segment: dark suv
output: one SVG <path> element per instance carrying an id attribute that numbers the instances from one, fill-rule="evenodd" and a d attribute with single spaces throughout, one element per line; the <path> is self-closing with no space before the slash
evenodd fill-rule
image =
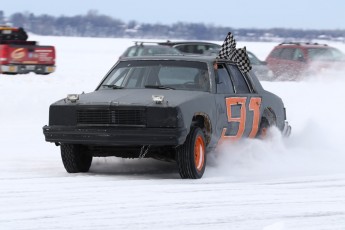
<path id="1" fill-rule="evenodd" d="M 135 45 L 128 47 L 120 57 L 120 59 L 125 57 L 144 56 L 152 56 L 171 55 L 181 55 L 180 51 L 172 47 L 162 45 L 152 44 L 143 44 L 149 42 L 135 42 Z"/>
<path id="2" fill-rule="evenodd" d="M 344 64 L 345 56 L 342 52 L 337 49 L 324 44 L 312 43 L 282 43 L 272 49 L 266 60 L 268 66 L 273 72 L 274 76 L 287 78 L 288 79 L 295 79 L 302 75 L 312 75 L 317 74 L 327 69 L 336 69 Z"/>
<path id="3" fill-rule="evenodd" d="M 209 55 L 214 53 L 214 51 L 217 55 L 221 47 L 221 45 L 215 43 L 199 41 L 180 41 L 174 42 L 169 40 L 165 42 L 160 42 L 157 44 L 162 45 L 169 46 L 177 49 L 181 52 L 187 54 L 198 54 Z"/>

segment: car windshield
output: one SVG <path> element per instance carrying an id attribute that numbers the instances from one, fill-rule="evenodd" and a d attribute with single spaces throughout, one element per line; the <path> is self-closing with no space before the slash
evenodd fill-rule
<path id="1" fill-rule="evenodd" d="M 345 57 L 343 53 L 337 49 L 333 48 L 321 48 L 323 49 L 317 48 L 309 48 L 308 50 L 308 54 L 311 60 L 316 61 L 341 61 L 345 60 Z"/>
<path id="2" fill-rule="evenodd" d="M 262 64 L 260 60 L 252 53 L 248 51 L 247 50 L 247 54 L 251 64 L 255 65 L 259 65 Z"/>
<path id="3" fill-rule="evenodd" d="M 136 60 L 137 61 L 125 61 L 119 62 L 103 81 L 101 85 L 100 89 L 104 89 L 133 88 L 144 88 L 167 89 L 186 90 L 205 91 L 209 91 L 210 87 L 210 81 L 209 74 L 207 70 L 207 65 L 205 62 L 189 61 L 153 60 L 144 60 L 140 61 Z"/>

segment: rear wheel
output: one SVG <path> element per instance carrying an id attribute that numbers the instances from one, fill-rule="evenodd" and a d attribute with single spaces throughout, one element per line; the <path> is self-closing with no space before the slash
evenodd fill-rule
<path id="1" fill-rule="evenodd" d="M 206 164 L 206 147 L 204 134 L 199 127 L 192 127 L 186 139 L 185 143 L 177 148 L 176 157 L 180 176 L 184 179 L 188 178 L 191 179 L 198 179 L 202 177 L 204 173 Z"/>
<path id="2" fill-rule="evenodd" d="M 257 137 L 260 138 L 265 138 L 267 135 L 268 127 L 269 129 L 270 125 L 267 119 L 268 118 L 262 117 L 259 127 L 259 132 L 258 130 Z"/>
<path id="3" fill-rule="evenodd" d="M 62 161 L 67 172 L 70 173 L 88 172 L 92 162 L 92 155 L 85 152 L 86 151 L 83 152 L 84 147 L 80 145 L 68 144 L 61 144 L 61 155 Z"/>
<path id="4" fill-rule="evenodd" d="M 257 135 L 258 138 L 264 138 L 267 136 L 268 130 L 271 127 L 276 125 L 276 117 L 273 111 L 269 109 L 265 109 L 263 113 L 263 115 L 260 122 L 259 129 Z"/>

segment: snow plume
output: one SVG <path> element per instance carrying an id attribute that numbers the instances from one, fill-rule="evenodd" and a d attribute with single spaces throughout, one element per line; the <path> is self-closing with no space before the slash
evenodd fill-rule
<path id="1" fill-rule="evenodd" d="M 268 137 L 264 140 L 258 139 L 246 139 L 224 145 L 217 154 L 211 154 L 208 159 L 209 165 L 204 176 L 224 176 L 228 178 L 236 180 L 240 178 L 252 180 L 291 176 L 304 176 L 335 173 L 345 173 L 345 156 L 343 142 L 343 132 L 345 128 L 344 116 L 345 112 L 345 107 L 339 103 L 339 98 L 345 98 L 345 74 L 339 74 L 338 77 L 325 75 L 298 82 L 263 82 L 264 87 L 268 90 L 282 97 L 287 111 L 287 119 L 292 126 L 292 135 L 288 138 L 283 138 L 280 133 L 275 127 L 271 129 Z"/>
<path id="2" fill-rule="evenodd" d="M 223 144 L 216 152 L 210 154 L 208 160 L 208 170 L 205 176 L 213 176 L 227 177 L 234 180 L 252 180 L 277 178 L 284 177 L 303 176 L 334 173 L 344 173 L 345 156 L 340 149 L 331 148 L 328 142 L 318 135 L 317 131 L 317 125 L 311 122 L 307 124 L 303 131 L 297 133 L 289 138 L 282 137 L 279 130 L 274 127 L 269 130 L 268 136 L 264 139 L 245 139 L 235 142 Z"/>
<path id="3" fill-rule="evenodd" d="M 279 171 L 280 159 L 288 153 L 280 133 L 275 127 L 269 130 L 267 137 L 263 140 L 259 139 L 244 139 L 234 142 L 223 143 L 215 152 L 210 154 L 208 159 L 209 165 L 209 172 L 213 177 L 214 175 L 235 177 L 255 177 L 261 174 L 270 174 Z"/>

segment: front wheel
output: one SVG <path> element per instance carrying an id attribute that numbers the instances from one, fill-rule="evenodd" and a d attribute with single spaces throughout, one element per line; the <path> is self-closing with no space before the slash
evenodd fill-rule
<path id="1" fill-rule="evenodd" d="M 206 162 L 206 147 L 204 134 L 199 127 L 192 127 L 186 139 L 185 143 L 177 148 L 176 154 L 177 154 L 176 158 L 181 178 L 185 179 L 189 178 L 190 179 L 200 179 L 203 175 L 205 170 Z"/>
<path id="2" fill-rule="evenodd" d="M 83 146 L 79 145 L 69 144 L 61 144 L 61 156 L 63 164 L 67 172 L 70 173 L 88 172 L 92 162 L 92 155 L 84 151 L 83 153 Z"/>

